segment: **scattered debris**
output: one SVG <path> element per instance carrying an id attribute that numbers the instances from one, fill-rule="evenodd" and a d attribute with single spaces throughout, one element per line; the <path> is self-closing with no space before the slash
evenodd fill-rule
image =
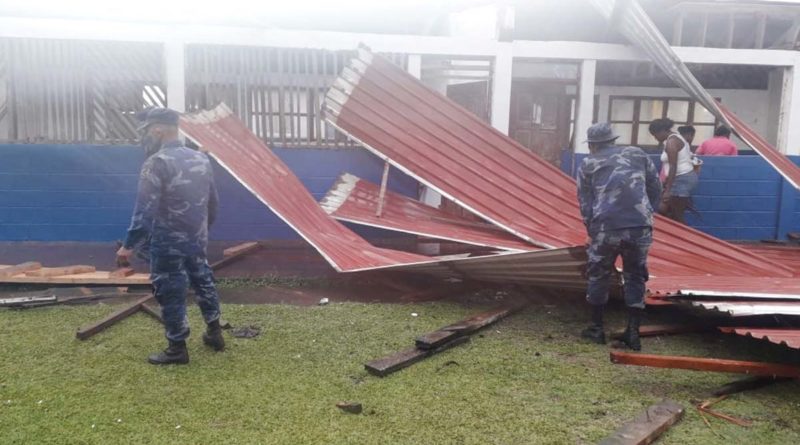
<path id="1" fill-rule="evenodd" d="M 329 299 L 326 297 L 321 299 L 320 300 L 318 304 L 321 306 L 323 306 L 329 304 Z"/>
<path id="2" fill-rule="evenodd" d="M 735 417 L 712 410 L 709 407 L 727 398 L 727 394 L 713 399 L 704 401 L 696 405 L 696 407 L 700 412 L 722 419 L 740 426 L 747 427 L 752 426 L 752 421 Z"/>
<path id="3" fill-rule="evenodd" d="M 796 378 L 800 377 L 800 367 L 796 366 L 771 363 L 705 358 L 678 356 L 666 356 L 614 351 L 610 353 L 611 362 L 617 364 L 623 364 L 664 368 L 719 372 L 741 373 L 759 376 L 786 377 Z"/>
<path id="4" fill-rule="evenodd" d="M 238 328 L 232 330 L 231 333 L 234 337 L 239 338 L 253 338 L 261 334 L 261 328 L 257 326 L 251 325 Z"/>
<path id="5" fill-rule="evenodd" d="M 345 412 L 353 414 L 359 414 L 363 412 L 363 407 L 361 403 L 353 402 L 340 402 L 336 404 L 336 407 Z"/>
<path id="6" fill-rule="evenodd" d="M 684 408 L 676 402 L 671 400 L 665 400 L 657 404 L 648 407 L 646 411 L 631 421 L 624 424 L 612 434 L 598 443 L 601 445 L 644 445 L 652 443 L 662 434 L 681 419 L 684 413 Z"/>
<path id="7" fill-rule="evenodd" d="M 418 313 L 411 313 L 411 316 L 414 317 L 418 317 Z"/>

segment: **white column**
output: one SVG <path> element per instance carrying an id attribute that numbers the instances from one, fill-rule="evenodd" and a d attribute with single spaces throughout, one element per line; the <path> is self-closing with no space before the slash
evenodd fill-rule
<path id="1" fill-rule="evenodd" d="M 421 80 L 422 60 L 421 55 L 417 54 L 409 54 L 407 60 L 407 72 L 416 78 Z"/>
<path id="2" fill-rule="evenodd" d="M 438 208 L 441 204 L 442 196 L 437 192 L 424 185 L 420 194 L 420 201 L 430 206 Z M 407 62 L 407 72 L 416 78 L 421 80 L 422 68 L 422 57 L 418 54 L 409 54 Z M 441 94 L 446 94 L 446 89 Z"/>
<path id="3" fill-rule="evenodd" d="M 491 115 L 491 125 L 501 132 L 507 135 L 509 131 L 512 77 L 513 59 L 512 43 L 498 43 L 498 52 L 495 57 L 494 70 L 492 80 Z"/>
<path id="4" fill-rule="evenodd" d="M 589 153 L 588 144 L 584 143 L 587 129 L 592 125 L 594 106 L 595 84 L 596 64 L 596 60 L 585 60 L 581 61 L 580 80 L 578 91 L 577 109 L 575 125 L 574 153 Z"/>
<path id="5" fill-rule="evenodd" d="M 179 41 L 169 41 L 164 43 L 165 78 L 166 80 L 167 106 L 172 109 L 181 112 L 185 112 L 185 46 L 183 42 Z"/>
<path id="6" fill-rule="evenodd" d="M 781 109 L 778 130 L 778 149 L 782 152 L 788 155 L 800 155 L 800 62 L 791 67 L 785 68 L 783 83 L 781 103 Z"/>

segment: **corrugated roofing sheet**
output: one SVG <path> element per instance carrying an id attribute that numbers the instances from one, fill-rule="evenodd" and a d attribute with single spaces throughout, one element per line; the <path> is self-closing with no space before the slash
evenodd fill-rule
<path id="1" fill-rule="evenodd" d="M 796 188 L 800 188 L 800 169 L 784 155 L 760 136 L 728 109 L 717 102 L 699 82 L 674 51 L 647 14 L 636 1 L 600 0 L 590 0 L 606 19 L 613 21 L 611 25 L 632 43 L 642 49 L 659 67 L 673 81 L 718 118 L 727 123 L 740 137 L 746 143 L 769 162 L 784 178 Z"/>
<path id="2" fill-rule="evenodd" d="M 746 298 L 755 299 L 800 299 L 800 278 L 749 277 L 745 276 L 686 276 L 682 277 L 652 277 L 648 283 L 648 288 L 653 295 L 660 296 L 691 295 L 701 297 Z"/>
<path id="3" fill-rule="evenodd" d="M 795 270 L 800 272 L 800 246 L 796 245 L 783 245 L 763 243 L 753 244 L 755 243 L 744 243 L 739 245 L 746 250 Z"/>
<path id="4" fill-rule="evenodd" d="M 404 266 L 395 270 L 433 274 L 443 277 L 466 278 L 482 281 L 506 284 L 520 284 L 563 289 L 583 290 L 586 286 L 584 275 L 586 259 L 585 248 L 571 248 L 543 250 L 531 252 L 509 252 L 486 256 L 470 258 L 460 258 L 441 262 L 438 270 L 429 264 Z"/>
<path id="5" fill-rule="evenodd" d="M 786 346 L 795 349 L 800 349 L 800 329 L 763 328 L 735 327 L 719 327 L 720 331 L 727 333 L 732 333 L 737 335 L 746 336 L 769 341 L 773 343 Z"/>
<path id="6" fill-rule="evenodd" d="M 432 260 L 425 256 L 375 247 L 370 244 L 324 212 L 313 197 L 288 167 L 223 104 L 212 110 L 186 115 L 182 118 L 181 131 L 208 152 L 233 176 L 316 249 L 337 271 L 352 271 L 412 263 L 427 262 Z"/>
<path id="7" fill-rule="evenodd" d="M 555 167 L 503 134 L 488 126 L 471 113 L 443 96 L 433 91 L 392 63 L 362 48 L 329 90 L 324 106 L 326 120 L 358 141 L 378 156 L 486 220 L 530 242 L 543 247 L 566 247 L 584 244 L 586 235 L 578 209 L 575 182 Z M 793 272 L 778 264 L 751 254 L 735 246 L 659 216 L 656 223 L 655 240 L 650 257 L 651 273 L 659 276 L 720 275 L 789 277 Z"/>
<path id="8" fill-rule="evenodd" d="M 686 301 L 693 306 L 712 311 L 722 312 L 734 317 L 765 315 L 800 315 L 800 302 L 772 302 L 738 301 Z"/>
<path id="9" fill-rule="evenodd" d="M 325 211 L 338 220 L 407 233 L 481 246 L 490 247 L 513 251 L 528 251 L 540 249 L 492 225 L 476 221 L 471 221 L 427 205 L 403 195 L 387 190 L 384 197 L 384 203 L 380 216 L 377 215 L 381 187 L 350 174 L 344 173 L 319 203 Z"/>

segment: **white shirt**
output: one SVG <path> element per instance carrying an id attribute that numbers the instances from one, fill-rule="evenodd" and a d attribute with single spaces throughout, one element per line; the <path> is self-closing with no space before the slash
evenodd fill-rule
<path id="1" fill-rule="evenodd" d="M 668 137 L 664 144 L 671 138 L 676 138 L 684 145 L 677 155 L 677 162 L 676 177 L 693 171 L 694 167 L 694 163 L 692 161 L 692 155 L 689 143 L 678 133 L 671 133 Z M 662 170 L 666 178 L 669 174 L 669 170 L 670 166 L 666 149 L 661 153 Z"/>

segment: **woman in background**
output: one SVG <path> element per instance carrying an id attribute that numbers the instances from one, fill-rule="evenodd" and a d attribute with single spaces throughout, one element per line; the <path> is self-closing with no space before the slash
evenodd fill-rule
<path id="1" fill-rule="evenodd" d="M 690 203 L 691 194 L 698 182 L 698 176 L 696 172 L 690 145 L 679 133 L 673 131 L 674 122 L 666 118 L 654 120 L 649 126 L 649 133 L 665 147 L 661 156 L 663 176 L 664 174 L 662 200 L 658 211 L 673 220 L 684 223 L 684 214 Z"/>

